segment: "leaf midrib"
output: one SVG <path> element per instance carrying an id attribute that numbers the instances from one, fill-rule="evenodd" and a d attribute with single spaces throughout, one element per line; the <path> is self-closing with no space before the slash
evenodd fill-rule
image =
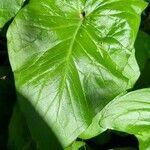
<path id="1" fill-rule="evenodd" d="M 69 47 L 65 62 L 65 66 L 64 64 L 65 69 L 62 76 L 62 82 L 60 82 L 60 86 L 59 99 L 59 104 L 58 108 L 57 117 L 59 114 L 59 110 L 61 109 L 59 109 L 61 105 L 61 101 L 60 101 L 63 94 L 63 90 L 65 86 L 66 81 L 67 73 L 69 69 L 70 60 L 72 53 L 73 48 L 75 41 L 75 40 L 77 36 L 81 26 L 82 26 L 83 20 L 80 20 L 78 25 L 74 33 Z"/>
<path id="2" fill-rule="evenodd" d="M 66 76 L 69 68 L 69 64 L 72 53 L 74 42 L 75 44 L 75 40 L 79 31 L 82 24 L 82 21 L 80 21 L 75 31 L 75 33 L 74 33 L 69 47 L 68 52 L 66 58 L 65 63 L 64 67 L 65 65 L 65 70 L 64 70 L 62 82 L 60 87 L 62 88 L 60 89 L 62 92 L 65 84 Z"/>

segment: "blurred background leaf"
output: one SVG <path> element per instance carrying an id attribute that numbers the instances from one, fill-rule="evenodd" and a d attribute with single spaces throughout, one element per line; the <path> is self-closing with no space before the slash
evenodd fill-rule
<path id="1" fill-rule="evenodd" d="M 137 37 L 135 44 L 136 54 L 136 58 L 141 71 L 143 71 L 144 68 L 147 62 L 150 57 L 150 35 L 149 35 L 146 33 L 140 30 Z"/>
<path id="2" fill-rule="evenodd" d="M 12 112 L 13 107 L 15 99 L 16 99 L 15 90 L 14 86 L 12 80 L 13 82 L 12 73 L 9 67 L 5 66 L 0 66 L 0 149 L 2 150 L 6 150 L 8 135 L 8 127 L 10 119 Z"/>
<path id="3" fill-rule="evenodd" d="M 22 113 L 19 108 L 18 104 L 16 104 L 14 109 L 13 113 L 9 127 L 9 131 L 8 146 L 8 150 L 35 150 L 39 149 L 37 148 L 35 143 L 34 140 L 33 140 L 27 125 L 26 122 L 24 115 Z"/>
<path id="4" fill-rule="evenodd" d="M 141 74 L 133 89 L 139 89 L 143 88 L 150 87 L 150 35 L 149 35 L 146 33 L 142 31 L 139 31 L 135 44 L 136 54 L 136 58 L 140 68 L 141 72 Z"/>

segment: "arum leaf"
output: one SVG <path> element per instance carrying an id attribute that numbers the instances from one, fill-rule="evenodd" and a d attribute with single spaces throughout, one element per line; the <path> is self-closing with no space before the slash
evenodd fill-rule
<path id="1" fill-rule="evenodd" d="M 29 5 L 20 11 L 8 31 L 8 44 L 10 61 L 15 75 L 16 87 L 19 93 L 29 101 L 36 111 L 54 131 L 64 147 L 68 146 L 72 142 L 88 127 L 96 113 L 102 109 L 107 103 L 119 94 L 133 86 L 139 75 L 139 69 L 135 60 L 134 51 L 134 43 L 137 33 L 140 21 L 140 15 L 143 9 L 146 7 L 147 3 L 141 0 L 112 0 L 108 1 L 104 0 L 99 1 L 97 0 L 71 0 L 67 1 L 59 0 L 41 0 L 37 2 L 37 0 L 30 0 Z M 24 112 L 27 109 L 23 106 Z"/>
<path id="2" fill-rule="evenodd" d="M 150 89 L 148 88 L 149 89 L 136 90 L 138 91 L 131 92 L 123 96 L 117 98 L 112 101 L 94 118 L 93 122 L 86 132 L 82 135 L 82 138 L 86 137 L 87 138 L 91 138 L 91 137 L 103 132 L 107 129 L 112 129 L 129 133 L 129 134 L 133 134 L 138 138 L 140 145 L 140 150 L 149 150 L 150 148 L 150 144 L 149 146 L 150 140 Z M 94 128 L 98 127 L 93 135 L 92 131 L 94 131 L 94 129 Z M 92 129 L 91 133 L 90 135 L 90 132 L 91 128 Z"/>
<path id="3" fill-rule="evenodd" d="M 13 17 L 14 17 L 19 10 L 23 4 L 24 0 L 0 0 L 0 28 L 2 28 L 5 24 L 7 22 Z"/>

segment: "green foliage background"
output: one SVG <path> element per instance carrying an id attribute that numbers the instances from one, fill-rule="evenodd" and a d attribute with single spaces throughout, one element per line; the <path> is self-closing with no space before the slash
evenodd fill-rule
<path id="1" fill-rule="evenodd" d="M 62 149 L 69 150 L 106 150 L 111 148 L 116 149 L 131 149 L 150 150 L 150 88 L 150 72 L 149 68 L 150 64 L 150 6 L 143 0 L 117 0 L 105 1 L 99 2 L 95 0 L 82 1 L 55 1 L 41 0 L 38 2 L 35 0 L 26 1 L 20 0 L 1 0 L 0 3 L 0 100 L 0 150 L 56 150 Z M 38 99 L 38 105 L 34 102 Z M 80 15 L 75 12 L 79 10 Z"/>

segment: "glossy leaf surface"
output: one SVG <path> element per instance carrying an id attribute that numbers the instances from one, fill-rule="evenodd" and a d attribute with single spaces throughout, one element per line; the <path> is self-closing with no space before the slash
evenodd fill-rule
<path id="1" fill-rule="evenodd" d="M 102 109 L 107 103 L 120 93 L 132 87 L 139 75 L 139 71 L 134 54 L 134 43 L 139 25 L 141 11 L 146 7 L 146 3 L 141 0 L 87 0 L 89 1 L 81 0 L 56 0 L 38 0 L 30 0 L 28 6 L 21 10 L 10 27 L 7 35 L 8 39 L 9 55 L 11 64 L 14 72 L 17 90 L 22 95 L 26 98 L 45 121 L 54 131 L 64 147 L 68 146 L 74 139 L 88 127 L 96 113 Z"/>
<path id="2" fill-rule="evenodd" d="M 14 17 L 19 10 L 23 4 L 24 0 L 0 0 L 0 28 L 2 28 L 5 24 L 6 23 L 13 17 Z"/>
<path id="3" fill-rule="evenodd" d="M 112 129 L 129 133 L 129 134 L 133 134 L 138 138 L 140 145 L 140 150 L 149 150 L 150 148 L 150 144 L 149 146 L 150 140 L 150 89 L 148 88 L 149 89 L 136 90 L 138 91 L 131 92 L 123 96 L 117 98 L 112 101 L 94 118 L 93 122 L 86 132 L 82 135 L 82 138 L 90 138 L 97 135 L 101 133 L 107 129 Z"/>

